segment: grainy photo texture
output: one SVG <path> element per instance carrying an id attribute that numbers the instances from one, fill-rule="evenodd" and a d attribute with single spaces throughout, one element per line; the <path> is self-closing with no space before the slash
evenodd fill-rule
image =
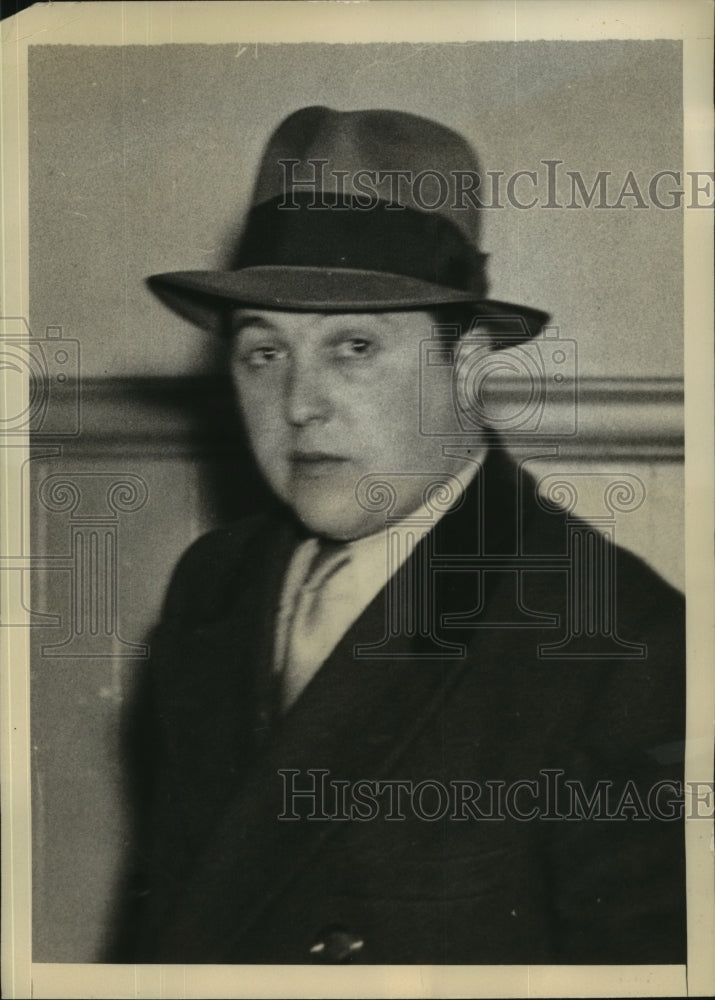
<path id="1" fill-rule="evenodd" d="M 685 816 L 694 803 L 685 783 L 685 619 L 683 445 L 683 213 L 711 203 L 708 176 L 683 170 L 682 45 L 676 40 L 307 44 L 32 45 L 28 73 L 30 308 L 26 318 L 3 318 L 2 347 L 40 388 L 16 429 L 32 436 L 27 475 L 31 536 L 33 961 L 55 963 L 450 965 L 682 965 L 686 960 Z"/>

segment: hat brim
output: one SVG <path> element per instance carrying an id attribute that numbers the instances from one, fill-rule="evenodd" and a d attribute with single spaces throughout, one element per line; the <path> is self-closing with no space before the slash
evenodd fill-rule
<path id="1" fill-rule="evenodd" d="M 394 310 L 423 309 L 435 306 L 461 303 L 474 305 L 475 315 L 484 317 L 486 325 L 492 318 L 499 334 L 504 334 L 510 343 L 535 337 L 549 319 L 549 314 L 529 307 L 476 297 L 470 293 L 400 274 L 343 268 L 329 269 L 313 267 L 257 266 L 234 271 L 186 271 L 153 275 L 147 282 L 150 288 L 165 305 L 203 329 L 219 333 L 229 329 L 225 319 L 230 310 L 244 306 L 255 306 L 267 309 L 315 312 L 370 312 Z"/>

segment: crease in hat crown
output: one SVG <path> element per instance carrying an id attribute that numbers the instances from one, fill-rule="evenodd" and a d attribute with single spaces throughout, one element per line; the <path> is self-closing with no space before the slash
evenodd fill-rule
<path id="1" fill-rule="evenodd" d="M 523 340 L 536 334 L 549 317 L 536 309 L 487 300 L 486 257 L 479 249 L 480 212 L 467 195 L 478 182 L 479 167 L 476 155 L 463 137 L 443 124 L 404 111 L 384 110 L 337 111 L 320 105 L 295 110 L 274 130 L 261 161 L 241 238 L 229 266 L 220 270 L 171 272 L 152 276 L 148 285 L 166 305 L 205 329 L 224 330 L 226 313 L 243 305 L 303 311 L 375 311 L 393 309 L 421 309 L 452 303 L 471 303 L 477 313 L 501 323 L 513 321 L 512 339 Z"/>

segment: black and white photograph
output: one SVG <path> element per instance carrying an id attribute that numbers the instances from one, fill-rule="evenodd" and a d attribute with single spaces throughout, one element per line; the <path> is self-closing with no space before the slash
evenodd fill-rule
<path id="1" fill-rule="evenodd" d="M 697 3 L 318 2 L 42 3 L 3 22 L 3 306 L 0 317 L 3 513 L 0 553 L 3 668 L 3 989 L 7 996 L 514 996 L 707 995 L 715 986 L 713 824 L 713 304 L 712 5 Z"/>

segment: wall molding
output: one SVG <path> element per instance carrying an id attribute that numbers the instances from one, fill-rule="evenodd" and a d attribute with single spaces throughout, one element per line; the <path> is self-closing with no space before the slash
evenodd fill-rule
<path id="1" fill-rule="evenodd" d="M 164 377 L 85 378 L 51 401 L 52 410 L 39 432 L 32 436 L 33 445 L 59 444 L 72 457 L 129 456 L 162 459 L 190 456 L 209 459 L 245 453 L 246 448 L 235 414 L 230 386 L 226 378 L 208 375 Z M 575 395 L 570 392 L 548 398 L 549 418 L 540 425 L 550 433 L 508 434 L 509 441 L 548 446 L 556 460 L 677 463 L 683 461 L 683 382 L 680 378 L 580 377 Z M 489 381 L 488 411 L 506 413 L 506 427 L 515 426 L 511 418 L 528 400 L 525 384 L 513 379 Z M 52 434 L 53 428 L 73 428 L 73 434 Z M 73 423 L 73 409 L 79 412 Z"/>

